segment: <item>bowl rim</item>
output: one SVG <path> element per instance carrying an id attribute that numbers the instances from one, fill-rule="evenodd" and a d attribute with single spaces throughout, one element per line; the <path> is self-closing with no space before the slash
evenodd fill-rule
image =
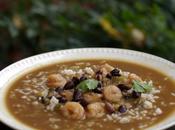
<path id="1" fill-rule="evenodd" d="M 21 66 L 24 64 L 29 67 L 33 66 L 40 63 L 41 59 L 43 60 L 45 58 L 49 59 L 50 58 L 58 57 L 60 58 L 56 63 L 59 63 L 64 56 L 69 55 L 74 55 L 81 54 L 85 52 L 98 54 L 103 52 L 107 54 L 110 53 L 110 54 L 114 53 L 115 54 L 119 54 L 132 57 L 137 57 L 150 60 L 155 61 L 158 63 L 166 65 L 169 69 L 171 69 L 175 68 L 175 64 L 172 62 L 157 56 L 155 56 L 151 54 L 146 53 L 132 50 L 125 49 L 111 48 L 80 48 L 78 49 L 69 49 L 54 51 L 40 54 L 23 59 L 8 66 L 2 70 L 0 72 L 0 81 L 2 82 L 1 78 L 2 78 L 7 75 L 13 75 L 9 73 L 11 73 L 11 70 L 14 70 L 16 67 Z M 0 118 L 1 122 L 12 128 L 23 130 L 24 127 L 29 129 L 26 130 L 35 129 L 28 126 L 26 125 L 14 118 L 13 120 L 6 119 L 0 110 Z M 159 127 L 159 130 L 162 130 L 170 127 L 174 125 L 175 125 L 175 119 L 174 117 L 174 121 L 170 122 L 167 124 L 163 126 Z M 0 85 L 0 94 L 1 94 L 3 90 L 4 92 L 7 91 L 6 86 L 2 85 Z M 0 101 L 4 99 L 1 99 L 4 97 L 0 96 Z M 31 65 L 30 65 L 31 63 L 36 63 Z M 53 61 L 53 63 L 49 63 L 51 64 L 55 63 Z M 1 103 L 0 103 L 1 106 L 3 104 Z M 40 66 L 39 66 L 37 67 L 42 67 Z M 18 72 L 20 71 L 19 69 Z M 86 57 L 85 59 L 87 59 Z M 98 59 L 97 57 L 96 59 Z M 52 58 L 51 60 L 53 60 Z M 22 73 L 24 73 L 23 71 Z M 19 77 L 18 75 L 17 77 Z M 9 112 L 8 114 L 10 114 Z"/>

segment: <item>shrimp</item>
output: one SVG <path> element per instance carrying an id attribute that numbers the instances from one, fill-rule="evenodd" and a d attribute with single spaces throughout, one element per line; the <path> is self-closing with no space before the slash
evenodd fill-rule
<path id="1" fill-rule="evenodd" d="M 102 73 L 103 77 L 105 77 L 108 73 L 114 69 L 114 67 L 108 64 L 103 64 L 105 65 L 102 65 L 100 70 Z"/>
<path id="2" fill-rule="evenodd" d="M 122 76 L 120 77 L 119 78 L 119 84 L 124 84 L 128 86 L 129 87 L 131 87 L 133 82 L 133 80 L 135 80 L 142 81 L 141 77 L 140 77 L 137 75 L 133 73 L 126 72 L 122 72 Z"/>
<path id="3" fill-rule="evenodd" d="M 107 64 L 102 65 L 102 68 L 104 68 L 109 72 L 113 70 L 114 68 L 114 67 L 106 63 Z"/>
<path id="4" fill-rule="evenodd" d="M 75 102 L 67 102 L 61 109 L 61 111 L 63 115 L 64 116 L 70 119 L 76 119 L 80 120 L 81 119 L 85 119 L 85 110 L 84 109 L 79 103 Z"/>
<path id="5" fill-rule="evenodd" d="M 132 83 L 134 79 L 135 80 L 142 81 L 142 79 L 137 75 L 133 73 L 130 73 L 128 76 L 129 83 Z"/>
<path id="6" fill-rule="evenodd" d="M 48 76 L 47 82 L 47 86 L 50 88 L 64 87 L 64 86 L 66 83 L 66 79 L 62 76 L 59 74 L 52 74 Z"/>
<path id="7" fill-rule="evenodd" d="M 92 93 L 94 92 L 87 92 L 89 93 L 85 93 L 83 96 L 86 102 L 91 103 L 101 101 L 102 95 L 103 94 Z"/>
<path id="8" fill-rule="evenodd" d="M 70 90 L 64 90 L 63 93 L 62 91 L 60 95 L 64 97 L 69 101 L 71 101 L 73 98 L 73 92 Z"/>
<path id="9" fill-rule="evenodd" d="M 105 99 L 109 101 L 110 102 L 119 102 L 122 97 L 122 94 L 120 89 L 114 85 L 111 85 L 104 87 L 104 91 L 103 92 Z"/>
<path id="10" fill-rule="evenodd" d="M 88 117 L 92 117 L 99 118 L 105 115 L 106 111 L 105 108 L 105 104 L 101 102 L 94 102 L 96 103 L 92 103 L 87 106 L 87 115 Z"/>

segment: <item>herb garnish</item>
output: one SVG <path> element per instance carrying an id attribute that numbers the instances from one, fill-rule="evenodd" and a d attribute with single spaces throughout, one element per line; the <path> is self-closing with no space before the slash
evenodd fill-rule
<path id="1" fill-rule="evenodd" d="M 141 82 L 137 80 L 134 80 L 133 83 L 132 87 L 134 90 L 134 91 L 143 93 L 148 92 L 150 92 L 153 86 L 152 84 L 146 83 Z"/>
<path id="2" fill-rule="evenodd" d="M 88 92 L 86 91 L 92 90 L 96 88 L 97 88 L 97 86 L 99 82 L 97 80 L 93 79 L 88 79 L 86 80 L 85 80 L 79 83 L 76 88 L 82 90 L 84 92 Z"/>

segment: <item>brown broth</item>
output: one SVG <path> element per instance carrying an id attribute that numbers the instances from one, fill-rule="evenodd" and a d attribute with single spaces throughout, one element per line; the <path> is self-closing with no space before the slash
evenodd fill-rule
<path id="1" fill-rule="evenodd" d="M 141 125 L 147 124 L 151 126 L 163 120 L 164 119 L 174 111 L 174 107 L 173 105 L 169 105 L 170 102 L 174 102 L 175 100 L 175 96 L 171 96 L 171 92 L 175 92 L 175 84 L 172 80 L 162 73 L 152 69 L 144 66 L 126 62 L 120 61 L 114 61 L 106 60 L 108 63 L 112 65 L 122 69 L 122 70 L 132 72 L 137 74 L 144 79 L 149 80 L 151 79 L 155 85 L 156 86 L 162 86 L 162 89 L 160 94 L 159 95 L 160 97 L 156 103 L 162 110 L 163 114 L 159 116 L 153 121 L 146 119 L 139 121 L 134 121 L 131 123 L 125 124 L 121 124 L 117 122 L 115 123 L 102 121 L 102 119 L 90 119 L 82 121 L 71 120 L 65 119 L 65 118 L 61 116 L 59 112 L 45 112 L 42 106 L 43 105 L 36 106 L 29 104 L 22 99 L 20 98 L 20 94 L 18 93 L 17 92 L 15 97 L 11 98 L 10 97 L 12 93 L 16 88 L 23 87 L 22 82 L 25 78 L 25 75 L 24 75 L 14 82 L 11 86 L 7 94 L 6 99 L 7 106 L 11 114 L 18 120 L 27 125 L 40 130 L 54 130 L 48 125 L 50 125 L 49 118 L 51 117 L 55 117 L 61 119 L 61 121 L 57 121 L 54 123 L 61 127 L 57 130 L 101 130 L 101 129 L 105 130 L 109 129 L 110 130 L 117 130 L 117 128 L 121 128 L 123 130 L 130 130 L 131 128 L 138 129 L 139 129 L 138 126 Z M 77 62 L 75 61 L 70 61 L 72 62 L 60 63 L 41 68 L 30 72 L 33 76 L 37 74 L 38 72 L 42 71 L 46 71 L 50 73 L 55 72 L 57 72 L 58 65 L 69 65 L 69 66 L 73 65 Z M 93 122 L 97 125 L 91 127 L 91 129 L 85 129 L 88 127 L 86 127 L 88 122 Z M 86 61 L 80 61 L 82 62 L 89 62 L 93 64 L 101 64 L 100 60 Z M 14 106 L 16 104 L 22 104 L 23 108 L 21 111 L 17 111 L 18 107 Z M 165 102 L 167 106 L 159 105 L 162 104 L 158 101 L 160 100 Z M 78 128 L 81 124 L 82 128 Z"/>

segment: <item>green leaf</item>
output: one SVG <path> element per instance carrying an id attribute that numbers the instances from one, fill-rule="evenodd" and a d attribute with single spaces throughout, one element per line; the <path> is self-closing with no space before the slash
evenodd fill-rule
<path id="1" fill-rule="evenodd" d="M 37 30 L 33 28 L 29 28 L 26 30 L 26 34 L 28 38 L 32 38 L 36 36 L 37 34 Z"/>
<path id="2" fill-rule="evenodd" d="M 86 91 L 92 90 L 96 88 L 97 88 L 98 82 L 97 80 L 92 79 L 89 79 L 85 80 L 78 84 L 76 88 L 82 90 L 84 92 L 88 92 Z"/>
<path id="3" fill-rule="evenodd" d="M 133 83 L 132 88 L 133 86 L 134 91 L 143 93 L 148 92 L 150 92 L 153 86 L 151 84 L 147 83 L 143 83 L 137 80 L 134 80 Z"/>
<path id="4" fill-rule="evenodd" d="M 12 38 L 14 38 L 18 36 L 19 35 L 19 31 L 18 30 L 13 23 L 10 23 L 9 26 L 9 31 L 11 35 Z"/>
<path id="5" fill-rule="evenodd" d="M 8 25 L 6 21 L 4 20 L 0 20 L 0 27 L 6 27 Z"/>

